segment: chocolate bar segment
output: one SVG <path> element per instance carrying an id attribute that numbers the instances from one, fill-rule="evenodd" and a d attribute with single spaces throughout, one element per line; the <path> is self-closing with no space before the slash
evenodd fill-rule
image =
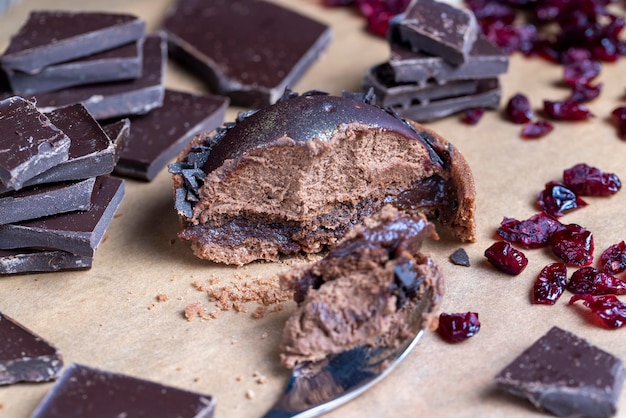
<path id="1" fill-rule="evenodd" d="M 536 407 L 560 417 L 612 417 L 616 412 L 618 401 L 626 374 L 623 362 L 608 352 L 604 351 L 572 333 L 555 326 L 494 377 L 499 388 L 514 395 L 527 399 Z"/>
<path id="2" fill-rule="evenodd" d="M 21 382 L 43 382 L 56 379 L 60 373 L 63 365 L 62 357 L 59 351 L 40 337 L 10 317 L 0 312 L 0 385 L 6 385 Z"/>
<path id="3" fill-rule="evenodd" d="M 166 90 L 163 106 L 154 110 L 146 115 L 135 117 L 131 120 L 132 126 L 128 142 L 115 169 L 116 174 L 150 181 L 189 143 L 194 136 L 203 131 L 210 131 L 221 125 L 229 101 L 226 97 L 202 95 Z"/>
<path id="4" fill-rule="evenodd" d="M 120 203 L 124 193 L 124 185 L 123 180 L 100 175 L 96 180 L 91 199 L 91 205 L 88 211 L 80 212 L 74 212 L 12 224 L 0 225 L 0 249 L 17 249 L 22 248 L 63 250 L 78 255 L 92 257 L 103 236 L 105 231 Z"/>
<path id="5" fill-rule="evenodd" d="M 466 62 L 479 31 L 478 25 L 475 16 L 470 10 L 456 7 L 448 3 L 432 0 L 413 0 L 405 11 L 397 25 L 393 27 L 397 32 L 396 36 L 411 47 L 412 51 L 424 52 L 437 56 L 454 65 L 459 65 Z"/>
<path id="6" fill-rule="evenodd" d="M 77 418 L 146 417 L 209 418 L 213 418 L 215 403 L 212 397 L 121 374 L 109 372 L 77 364 L 70 364 L 61 377 L 32 414 L 30 418 Z"/>
<path id="7" fill-rule="evenodd" d="M 0 225 L 49 216 L 72 211 L 87 210 L 90 205 L 91 196 L 96 178 L 70 183 L 57 183 L 49 185 L 36 186 L 0 196 Z"/>
<path id="8" fill-rule="evenodd" d="M 80 85 L 132 79 L 141 77 L 143 53 L 143 39 L 138 41 L 109 50 L 76 60 L 48 66 L 35 74 L 31 74 L 18 71 L 8 71 L 9 83 L 14 93 L 24 95 L 47 92 Z"/>
<path id="9" fill-rule="evenodd" d="M 0 161 L 0 180 L 7 189 L 19 189 L 29 179 L 68 159 L 70 140 L 62 131 L 52 124 L 48 118 L 37 110 L 34 104 L 22 98 L 15 96 L 10 98 L 0 101 Z"/>
<path id="10" fill-rule="evenodd" d="M 0 275 L 28 274 L 33 273 L 53 272 L 69 270 L 82 270 L 91 268 L 93 261 L 92 257 L 77 255 L 63 251 L 49 250 L 31 250 L 23 249 L 21 250 L 0 250 Z"/>
<path id="11" fill-rule="evenodd" d="M 134 15 L 94 12 L 46 11 L 33 11 L 24 24 L 12 38 L 5 52 L 0 58 L 0 63 L 5 70 L 14 70 L 29 73 L 37 73 L 47 66 L 87 56 L 135 41 L 143 37 L 145 30 L 145 22 Z"/>
<path id="12" fill-rule="evenodd" d="M 276 102 L 286 88 L 294 85 L 329 43 L 331 36 L 330 27 L 273 3 L 259 0 L 177 0 L 169 11 L 162 27 L 168 34 L 171 57 L 179 61 L 205 80 L 213 93 L 230 97 L 233 105 L 259 108 Z"/>
<path id="13" fill-rule="evenodd" d="M 71 104 L 82 103 L 92 115 L 96 119 L 100 120 L 136 114 L 144 114 L 157 107 L 162 105 L 164 90 L 163 82 L 167 55 L 167 45 L 164 38 L 160 35 L 152 35 L 145 38 L 143 49 L 143 57 L 142 76 L 136 79 L 107 83 L 100 83 L 74 87 L 53 92 L 35 94 L 37 106 L 45 112 Z"/>
<path id="14" fill-rule="evenodd" d="M 114 161 L 116 165 L 122 153 L 128 143 L 128 139 L 130 135 L 131 124 L 130 119 L 125 118 L 118 121 L 109 123 L 102 125 L 102 128 L 113 144 L 114 146 Z"/>

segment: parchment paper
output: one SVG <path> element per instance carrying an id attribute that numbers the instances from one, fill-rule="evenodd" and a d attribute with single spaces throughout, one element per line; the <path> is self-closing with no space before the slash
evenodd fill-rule
<path id="1" fill-rule="evenodd" d="M 250 302 L 247 313 L 222 312 L 217 319 L 186 321 L 182 313 L 186 305 L 198 301 L 210 312 L 215 307 L 191 282 L 207 284 L 210 277 L 219 278 L 223 284 L 270 277 L 290 267 L 288 263 L 257 263 L 241 268 L 216 265 L 194 258 L 187 244 L 177 241 L 178 220 L 173 209 L 171 176 L 165 170 L 151 183 L 127 180 L 127 191 L 120 208 L 96 254 L 93 268 L 89 271 L 0 277 L 0 310 L 33 329 L 61 350 L 66 363 L 76 362 L 152 380 L 215 396 L 218 418 L 261 416 L 279 396 L 290 374 L 278 362 L 277 348 L 282 325 L 294 306 L 287 302 L 285 309 L 255 320 L 251 316 L 257 305 Z M 507 417 L 541 416 L 529 404 L 496 391 L 492 376 L 555 324 L 626 360 L 626 329 L 607 330 L 592 324 L 581 306 L 567 306 L 568 293 L 554 306 L 534 306 L 529 303 L 530 288 L 541 267 L 556 260 L 549 250 L 528 250 L 529 266 L 516 278 L 496 272 L 483 257 L 484 250 L 494 242 L 494 233 L 503 216 L 525 219 L 537 211 L 533 201 L 546 182 L 561 179 L 562 170 L 582 161 L 626 178 L 624 159 L 626 143 L 618 138 L 607 118 L 613 108 L 623 105 L 626 63 L 622 60 L 615 64 L 603 64 L 600 80 L 605 84 L 601 97 L 589 105 L 597 117 L 581 123 L 555 123 L 555 130 L 543 139 L 528 142 L 519 138 L 520 126 L 505 122 L 499 112 L 488 112 L 477 126 L 463 125 L 456 116 L 428 124 L 455 144 L 471 164 L 477 188 L 478 243 L 463 245 L 447 238 L 426 244 L 424 250 L 436 258 L 445 274 L 447 289 L 442 308 L 446 312 L 478 311 L 483 327 L 475 337 L 457 346 L 442 342 L 435 333 L 429 332 L 405 362 L 382 382 L 351 403 L 331 413 L 329 417 Z M 330 48 L 295 87 L 298 91 L 321 88 L 334 94 L 358 88 L 367 67 L 388 59 L 387 41 L 364 32 L 365 20 L 349 9 L 325 9 L 315 0 L 280 0 L 285 5 L 332 25 L 335 34 Z M 10 37 L 24 21 L 30 9 L 105 10 L 131 12 L 145 18 L 151 31 L 157 28 L 170 2 L 166 0 L 110 0 L 101 2 L 78 0 L 23 0 L 0 17 L 0 48 L 4 49 Z M 515 55 L 503 80 L 503 103 L 517 91 L 527 94 L 535 108 L 545 99 L 564 99 L 569 91 L 558 84 L 562 67 Z M 589 206 L 566 215 L 561 222 L 582 224 L 594 233 L 597 258 L 605 247 L 626 238 L 626 190 L 610 198 L 588 198 Z M 26 418 L 53 384 L 17 384 L 0 388 L 0 417 Z M 205 91 L 203 83 L 171 62 L 167 67 L 166 83 L 169 88 L 191 91 Z M 451 265 L 447 257 L 459 246 L 467 251 L 473 265 L 469 268 Z M 626 417 L 626 397 L 622 396 L 619 416 Z M 231 108 L 226 118 L 231 121 L 240 109 Z M 168 295 L 169 301 L 157 302 L 158 294 Z"/>

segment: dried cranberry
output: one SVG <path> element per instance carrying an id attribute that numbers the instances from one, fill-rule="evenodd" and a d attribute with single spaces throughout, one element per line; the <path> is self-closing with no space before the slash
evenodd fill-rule
<path id="1" fill-rule="evenodd" d="M 599 318 L 606 327 L 614 329 L 621 327 L 626 323 L 626 304 L 622 303 L 614 294 L 596 296 L 587 294 L 579 294 L 572 296 L 569 302 L 570 305 L 581 299 L 584 305 L 591 310 L 591 312 Z"/>
<path id="2" fill-rule="evenodd" d="M 441 313 L 439 317 L 439 323 L 437 331 L 441 338 L 450 343 L 459 343 L 475 335 L 480 329 L 480 324 L 478 314 L 474 312 L 467 312 L 465 313 L 453 313 L 451 314 Z"/>
<path id="3" fill-rule="evenodd" d="M 476 125 L 481 119 L 484 114 L 484 109 L 482 108 L 472 108 L 474 109 L 469 109 L 465 111 L 463 116 L 461 120 L 462 120 L 463 123 L 470 125 Z"/>
<path id="4" fill-rule="evenodd" d="M 599 82 L 597 85 L 593 86 L 589 84 L 576 84 L 572 89 L 572 93 L 566 101 L 574 103 L 586 103 L 591 101 L 597 98 L 600 94 L 602 90 L 603 84 Z"/>
<path id="5" fill-rule="evenodd" d="M 533 304 L 546 304 L 553 305 L 559 299 L 565 288 L 567 281 L 567 266 L 563 263 L 553 263 L 544 267 L 538 275 L 533 287 L 531 298 Z"/>
<path id="6" fill-rule="evenodd" d="M 367 19 L 367 27 L 370 32 L 385 37 L 387 34 L 389 24 L 389 20 L 394 16 L 404 11 L 408 6 L 410 0 L 387 0 L 383 1 L 377 0 L 356 0 L 356 3 L 361 13 Z"/>
<path id="7" fill-rule="evenodd" d="M 626 294 L 626 282 L 623 281 L 610 274 L 589 266 L 575 271 L 567 284 L 567 290 L 573 293 L 598 295 L 605 294 Z"/>
<path id="8" fill-rule="evenodd" d="M 586 85 L 600 74 L 601 65 L 598 61 L 587 59 L 567 63 L 564 65 L 563 78 L 566 84 L 573 86 L 580 84 Z"/>
<path id="9" fill-rule="evenodd" d="M 561 56 L 561 62 L 564 64 L 571 64 L 578 61 L 587 60 L 591 59 L 591 53 L 586 49 L 578 47 L 569 47 Z"/>
<path id="10" fill-rule="evenodd" d="M 556 217 L 562 216 L 567 212 L 586 206 L 588 204 L 562 183 L 553 181 L 546 184 L 544 190 L 539 193 L 537 200 L 537 202 L 540 208 L 549 215 Z"/>
<path id="11" fill-rule="evenodd" d="M 626 140 L 626 107 L 617 107 L 612 112 L 612 116 L 616 121 L 618 132 L 619 137 Z"/>
<path id="12" fill-rule="evenodd" d="M 603 251 L 599 259 L 599 266 L 605 271 L 612 274 L 617 274 L 626 270 L 626 243 L 623 241 L 612 245 Z"/>
<path id="13" fill-rule="evenodd" d="M 546 135 L 551 132 L 554 128 L 552 124 L 547 121 L 541 120 L 536 121 L 528 123 L 522 128 L 520 136 L 524 139 L 537 139 L 542 137 Z"/>
<path id="14" fill-rule="evenodd" d="M 519 221 L 512 218 L 504 218 L 496 232 L 500 237 L 509 242 L 518 244 L 525 248 L 539 248 L 548 245 L 550 236 L 563 226 L 559 221 L 542 212 L 532 216 L 526 220 Z"/>
<path id="15" fill-rule="evenodd" d="M 533 112 L 532 112 L 529 99 L 523 94 L 518 93 L 510 98 L 505 109 L 508 119 L 512 122 L 517 124 L 521 124 L 529 122 L 533 119 Z"/>
<path id="16" fill-rule="evenodd" d="M 553 119 L 558 120 L 577 121 L 590 118 L 594 116 L 591 112 L 585 105 L 577 103 L 565 101 L 552 101 L 544 100 L 544 111 L 547 116 Z"/>
<path id="17" fill-rule="evenodd" d="M 608 173 L 598 168 L 590 166 L 584 163 L 579 163 L 563 171 L 563 179 L 566 186 L 576 194 L 586 196 L 609 196 L 618 192 L 621 187 L 621 182 L 617 175 L 613 173 Z"/>
<path id="18" fill-rule="evenodd" d="M 354 2 L 354 0 L 323 0 L 324 5 L 331 7 L 344 6 L 352 5 Z"/>
<path id="19" fill-rule="evenodd" d="M 580 266 L 585 266 L 590 265 L 593 261 L 594 242 L 592 233 L 586 229 L 576 224 L 569 224 L 563 226 L 550 237 L 550 245 L 554 253 L 564 262 L 569 265 Z"/>
<path id="20" fill-rule="evenodd" d="M 507 242 L 500 241 L 495 243 L 485 250 L 484 254 L 488 261 L 496 268 L 501 271 L 511 275 L 517 275 L 523 271 L 528 263 L 526 256 L 520 251 L 516 249 Z"/>

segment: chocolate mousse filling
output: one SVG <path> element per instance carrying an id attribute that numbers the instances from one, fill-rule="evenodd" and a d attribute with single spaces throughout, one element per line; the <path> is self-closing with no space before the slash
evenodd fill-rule
<path id="1" fill-rule="evenodd" d="M 179 237 L 191 241 L 196 256 L 218 262 L 241 265 L 260 259 L 275 261 L 282 255 L 320 252 L 332 247 L 353 227 L 388 203 L 410 214 L 423 213 L 436 220 L 456 237 L 464 241 L 475 240 L 474 211 L 474 185 L 470 170 L 460 153 L 448 142 L 423 126 L 408 122 L 372 104 L 372 95 L 335 97 L 316 91 L 298 96 L 289 92 L 276 104 L 257 111 L 241 114 L 236 122 L 195 138 L 169 170 L 174 174 L 176 207 L 184 225 Z"/>

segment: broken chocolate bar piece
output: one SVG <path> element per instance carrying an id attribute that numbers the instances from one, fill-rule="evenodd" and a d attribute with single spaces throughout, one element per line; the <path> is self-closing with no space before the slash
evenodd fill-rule
<path id="1" fill-rule="evenodd" d="M 394 80 L 398 83 L 405 83 L 409 82 L 420 83 L 433 79 L 440 83 L 456 80 L 461 80 L 485 78 L 494 78 L 507 72 L 509 60 L 508 55 L 493 44 L 483 35 L 479 34 L 471 50 L 467 60 L 463 65 L 454 66 L 439 57 L 412 51 L 404 45 L 400 45 L 391 41 L 390 46 L 391 50 L 389 62 Z"/>
<path id="2" fill-rule="evenodd" d="M 150 181 L 189 143 L 194 136 L 203 131 L 210 131 L 221 125 L 228 105 L 227 97 L 202 95 L 166 90 L 163 105 L 146 115 L 134 117 L 132 121 L 132 127 L 128 141 L 115 168 L 116 174 Z"/>
<path id="3" fill-rule="evenodd" d="M 0 385 L 6 385 L 21 382 L 43 382 L 53 380 L 57 378 L 63 366 L 63 361 L 60 352 L 50 344 L 13 319 L 0 312 Z"/>
<path id="4" fill-rule="evenodd" d="M 163 84 L 167 51 L 167 46 L 164 38 L 160 35 L 147 36 L 144 42 L 142 76 L 136 79 L 107 83 L 100 83 L 74 87 L 58 91 L 38 94 L 34 95 L 38 106 L 44 111 L 48 111 L 75 103 L 82 103 L 92 115 L 96 119 L 100 120 L 136 114 L 143 114 L 162 105 L 164 90 Z"/>
<path id="5" fill-rule="evenodd" d="M 72 211 L 87 210 L 90 205 L 91 196 L 96 178 L 91 178 L 82 181 L 67 183 L 56 183 L 48 185 L 35 186 L 0 196 L 0 225 L 49 216 Z"/>
<path id="6" fill-rule="evenodd" d="M 87 56 L 123 45 L 137 40 L 143 37 L 145 30 L 145 22 L 134 15 L 94 12 L 48 11 L 33 11 L 18 32 L 12 37 L 8 46 L 4 53 L 0 58 L 0 63 L 5 70 L 14 70 L 29 73 L 36 73 L 47 66 Z"/>
<path id="7" fill-rule="evenodd" d="M 91 268 L 93 261 L 92 257 L 77 255 L 63 251 L 51 250 L 31 250 L 23 249 L 21 250 L 0 250 L 0 275 L 8 275 L 34 273 L 52 272 L 70 270 L 82 270 Z"/>
<path id="8" fill-rule="evenodd" d="M 286 88 L 294 85 L 330 42 L 331 32 L 328 26 L 273 3 L 259 0 L 217 0 L 209 2 L 202 0 L 177 0 L 171 8 L 162 27 L 168 34 L 170 53 L 172 57 L 200 75 L 208 84 L 213 93 L 229 96 L 233 105 L 257 108 L 275 103 L 281 96 Z"/>
<path id="9" fill-rule="evenodd" d="M 100 175 L 96 180 L 91 199 L 91 206 L 87 211 L 62 214 L 45 218 L 4 225 L 0 225 L 0 249 L 16 249 L 23 248 L 63 250 L 74 254 L 92 257 L 102 238 L 106 229 L 119 205 L 124 193 L 124 184 L 123 180 Z"/>
<path id="10" fill-rule="evenodd" d="M 36 74 L 31 74 L 18 71 L 8 71 L 9 82 L 14 93 L 24 95 L 54 91 L 70 87 L 81 85 L 122 80 L 135 79 L 141 76 L 143 55 L 143 39 L 132 43 L 76 60 L 53 65 L 44 68 Z"/>
<path id="11" fill-rule="evenodd" d="M 618 401 L 626 374 L 623 362 L 619 359 L 571 333 L 555 326 L 494 377 L 499 388 L 520 397 L 528 399 L 534 406 L 560 417 L 610 417 L 615 414 Z"/>
<path id="12" fill-rule="evenodd" d="M 452 263 L 456 265 L 468 267 L 472 266 L 468 255 L 466 251 L 462 248 L 459 248 L 453 252 L 450 256 L 449 258 Z"/>
<path id="13" fill-rule="evenodd" d="M 215 403 L 213 397 L 121 374 L 109 372 L 78 364 L 70 364 L 31 416 L 31 418 L 82 418 L 88 416 L 92 418 L 119 417 L 166 417 L 189 418 L 213 418 Z"/>
<path id="14" fill-rule="evenodd" d="M 116 165 L 122 153 L 126 146 L 130 135 L 131 124 L 130 119 L 126 118 L 118 121 L 103 125 L 102 128 L 113 144 L 114 146 L 114 161 Z"/>
<path id="15" fill-rule="evenodd" d="M 409 45 L 413 51 L 422 52 L 437 56 L 454 65 L 459 65 L 467 62 L 470 52 L 479 32 L 478 24 L 474 15 L 470 10 L 457 7 L 448 3 L 434 0 L 413 0 L 396 25 L 391 27 L 398 32 L 392 36 L 396 37 Z"/>
<path id="16" fill-rule="evenodd" d="M 0 182 L 7 188 L 16 190 L 22 187 L 23 183 L 35 176 L 68 159 L 68 154 L 71 140 L 44 115 L 38 111 L 33 103 L 17 96 L 0 101 L 0 152 Z"/>

